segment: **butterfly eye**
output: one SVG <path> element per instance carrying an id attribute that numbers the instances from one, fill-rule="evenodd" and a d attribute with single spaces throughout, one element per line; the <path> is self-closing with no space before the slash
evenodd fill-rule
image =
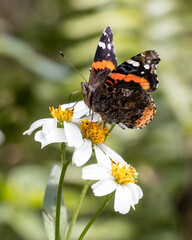
<path id="1" fill-rule="evenodd" d="M 92 68 L 90 68 L 89 70 L 91 73 L 92 69 Z"/>

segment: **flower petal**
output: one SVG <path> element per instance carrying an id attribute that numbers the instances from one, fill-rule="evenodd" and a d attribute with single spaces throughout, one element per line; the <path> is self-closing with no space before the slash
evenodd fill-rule
<path id="1" fill-rule="evenodd" d="M 121 156 L 112 149 L 104 144 L 99 143 L 98 145 L 97 143 L 98 147 L 100 147 L 115 163 L 121 162 L 119 163 L 123 165 L 125 164 L 126 164 L 126 163 Z"/>
<path id="2" fill-rule="evenodd" d="M 97 161 L 99 164 L 104 166 L 110 169 L 111 169 L 111 161 L 109 157 L 95 144 L 94 143 L 94 148 Z"/>
<path id="3" fill-rule="evenodd" d="M 89 109 L 85 103 L 83 102 L 85 101 L 81 101 L 77 102 L 69 103 L 61 105 L 61 109 L 64 110 L 67 108 L 71 108 L 74 107 L 74 111 L 73 118 L 80 118 L 80 117 L 85 115 L 89 113 Z"/>
<path id="4" fill-rule="evenodd" d="M 41 143 L 41 148 L 42 148 L 48 145 L 48 144 L 55 143 L 67 142 L 67 139 L 63 128 L 55 128 L 53 131 L 46 133 L 41 130 L 36 132 L 35 135 L 35 141 L 37 141 Z"/>
<path id="5" fill-rule="evenodd" d="M 111 193 L 116 189 L 117 185 L 117 184 L 114 180 L 112 176 L 111 176 L 107 178 L 105 178 L 92 185 L 93 192 L 95 196 L 104 196 Z"/>
<path id="6" fill-rule="evenodd" d="M 129 212 L 131 204 L 130 206 L 130 204 L 128 191 L 127 193 L 125 186 L 121 185 L 118 184 L 118 186 L 116 190 L 115 195 L 114 208 L 115 212 L 118 212 L 122 214 L 125 214 Z"/>
<path id="7" fill-rule="evenodd" d="M 90 164 L 92 165 L 87 166 L 82 169 L 82 177 L 83 179 L 92 180 L 98 180 L 110 177 L 111 175 L 111 173 L 110 169 L 107 168 L 98 164 Z"/>
<path id="8" fill-rule="evenodd" d="M 92 143 L 91 141 L 87 139 L 83 139 L 83 142 L 81 146 L 75 149 L 72 157 L 72 163 L 77 166 L 81 166 L 87 162 L 90 158 L 92 154 Z"/>
<path id="9" fill-rule="evenodd" d="M 72 123 L 64 122 L 64 128 L 67 139 L 68 146 L 71 147 L 77 147 L 81 146 L 83 142 L 82 135 L 80 130 L 76 125 Z"/>
<path id="10" fill-rule="evenodd" d="M 115 197 L 114 210 L 122 214 L 125 214 L 129 212 L 131 206 L 132 206 L 134 210 L 136 210 L 135 209 L 134 205 L 138 203 L 139 200 L 143 195 L 141 188 L 137 185 L 133 183 L 129 183 L 126 185 L 118 185 L 117 189 L 116 190 Z"/>
<path id="11" fill-rule="evenodd" d="M 137 203 L 135 203 L 133 193 L 131 188 L 129 184 L 125 185 L 127 186 L 123 186 L 124 188 L 124 193 L 125 197 L 123 198 L 127 199 L 127 205 L 129 203 L 135 211 L 135 206 L 133 206 Z"/>
<path id="12" fill-rule="evenodd" d="M 30 135 L 31 135 L 32 132 L 38 128 L 43 126 L 45 123 L 46 122 L 51 120 L 55 120 L 51 118 L 44 118 L 46 119 L 42 119 L 38 120 L 31 124 L 30 128 L 23 133 L 23 135 L 27 135 L 25 134 Z"/>
<path id="13" fill-rule="evenodd" d="M 72 102 L 70 103 L 62 104 L 61 106 L 61 110 L 63 110 L 63 111 L 67 108 L 72 108 L 77 106 L 75 105 L 79 104 L 76 102 Z M 81 102 L 83 102 L 82 100 Z"/>
<path id="14" fill-rule="evenodd" d="M 137 184 L 133 183 L 128 183 L 127 187 L 130 189 L 132 195 L 133 201 L 134 206 L 136 204 L 139 202 L 139 198 L 140 200 L 143 196 L 143 193 L 141 189 Z"/>
<path id="15" fill-rule="evenodd" d="M 46 120 L 43 126 L 42 127 L 42 131 L 46 134 L 56 130 L 57 128 L 57 119 L 55 118 L 50 118 L 52 119 L 48 119 L 47 122 Z"/>
<path id="16" fill-rule="evenodd" d="M 85 101 L 79 101 L 76 105 L 74 109 L 74 118 L 79 118 L 89 113 L 89 111 L 90 111 L 88 107 L 84 102 Z"/>
<path id="17" fill-rule="evenodd" d="M 96 113 L 91 114 L 93 113 L 90 114 L 87 116 L 81 118 L 82 120 L 86 120 L 87 119 L 92 122 L 96 122 L 101 120 L 101 118 L 100 114 Z"/>

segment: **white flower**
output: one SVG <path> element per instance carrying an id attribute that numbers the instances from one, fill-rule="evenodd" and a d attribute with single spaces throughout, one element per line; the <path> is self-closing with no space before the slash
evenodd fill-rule
<path id="1" fill-rule="evenodd" d="M 110 134 L 106 133 L 109 131 L 108 127 L 102 127 L 101 124 L 96 123 L 98 122 L 91 122 L 87 119 L 82 121 L 80 122 L 82 122 L 80 126 L 82 135 L 82 139 L 79 138 L 76 143 L 75 149 L 72 158 L 72 163 L 77 166 L 81 166 L 87 162 L 90 158 L 92 154 L 93 149 L 94 149 L 96 156 L 97 160 L 101 150 L 110 157 L 117 163 L 118 162 L 124 163 L 124 161 L 120 155 L 118 154 L 113 150 L 104 144 L 105 138 Z"/>
<path id="2" fill-rule="evenodd" d="M 104 196 L 111 193 L 115 191 L 114 211 L 124 214 L 128 213 L 131 207 L 135 209 L 134 205 L 138 203 L 139 199 L 143 198 L 143 193 L 140 187 L 136 183 L 135 185 L 137 174 L 136 170 L 125 162 L 116 164 L 110 160 L 110 158 L 100 150 L 99 151 L 100 156 L 97 159 L 98 163 L 87 166 L 82 169 L 82 178 L 89 180 L 100 180 L 92 185 L 93 192 L 95 196 Z"/>
<path id="3" fill-rule="evenodd" d="M 51 113 L 54 118 L 47 118 L 38 120 L 33 123 L 28 130 L 23 133 L 24 136 L 26 134 L 30 136 L 32 132 L 38 128 L 42 127 L 43 128 L 35 133 L 35 140 L 41 143 L 42 148 L 52 143 L 56 143 L 67 142 L 69 147 L 74 147 L 72 146 L 79 147 L 82 143 L 82 137 L 81 132 L 78 125 L 80 124 L 79 120 L 93 117 L 88 113 L 90 112 L 89 108 L 85 105 L 84 101 L 81 101 L 76 104 L 74 103 L 65 104 L 60 106 L 59 109 L 50 108 Z M 98 120 L 99 116 L 98 114 L 94 114 L 94 121 Z"/>

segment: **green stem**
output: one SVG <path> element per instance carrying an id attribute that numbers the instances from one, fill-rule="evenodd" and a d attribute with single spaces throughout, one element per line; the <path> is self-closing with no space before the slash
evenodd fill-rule
<path id="1" fill-rule="evenodd" d="M 61 143 L 61 159 L 64 164 L 66 162 L 66 158 L 65 151 L 66 147 L 65 143 Z"/>
<path id="2" fill-rule="evenodd" d="M 113 193 L 112 193 L 108 195 L 107 195 L 102 205 L 98 210 L 96 213 L 92 218 L 84 229 L 79 238 L 78 239 L 78 240 L 82 240 L 89 229 L 97 218 L 101 213 L 103 210 L 108 204 L 113 195 Z"/>
<path id="3" fill-rule="evenodd" d="M 72 218 L 68 231 L 67 235 L 66 240 L 69 240 L 71 235 L 72 230 L 75 223 L 80 209 L 86 194 L 87 190 L 89 186 L 89 181 L 90 183 L 89 179 L 88 182 L 87 180 L 83 188 L 81 193 L 80 198 L 75 211 Z"/>
<path id="4" fill-rule="evenodd" d="M 112 124 L 111 127 L 107 133 L 107 134 L 111 132 L 115 126 L 115 124 Z"/>
<path id="5" fill-rule="evenodd" d="M 66 162 L 65 155 L 65 145 L 63 142 L 61 145 L 61 153 L 62 165 L 62 169 L 59 182 L 57 195 L 56 212 L 55 229 L 55 240 L 59 240 L 59 236 L 60 220 L 60 214 L 61 200 L 62 190 L 64 178 L 66 170 L 68 166 L 71 161 L 72 157 L 70 157 Z"/>

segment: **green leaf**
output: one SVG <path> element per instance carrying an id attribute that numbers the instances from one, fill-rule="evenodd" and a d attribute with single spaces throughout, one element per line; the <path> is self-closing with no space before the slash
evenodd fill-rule
<path id="1" fill-rule="evenodd" d="M 44 199 L 43 204 L 43 217 L 45 229 L 49 240 L 54 240 L 55 238 L 55 225 L 56 209 L 57 195 L 59 180 L 61 172 L 61 168 L 57 165 L 55 165 L 52 169 L 47 186 L 46 187 Z M 60 236 L 62 240 L 64 240 L 66 236 L 67 224 L 67 212 L 64 203 L 63 193 L 62 192 L 61 201 L 60 224 Z"/>

